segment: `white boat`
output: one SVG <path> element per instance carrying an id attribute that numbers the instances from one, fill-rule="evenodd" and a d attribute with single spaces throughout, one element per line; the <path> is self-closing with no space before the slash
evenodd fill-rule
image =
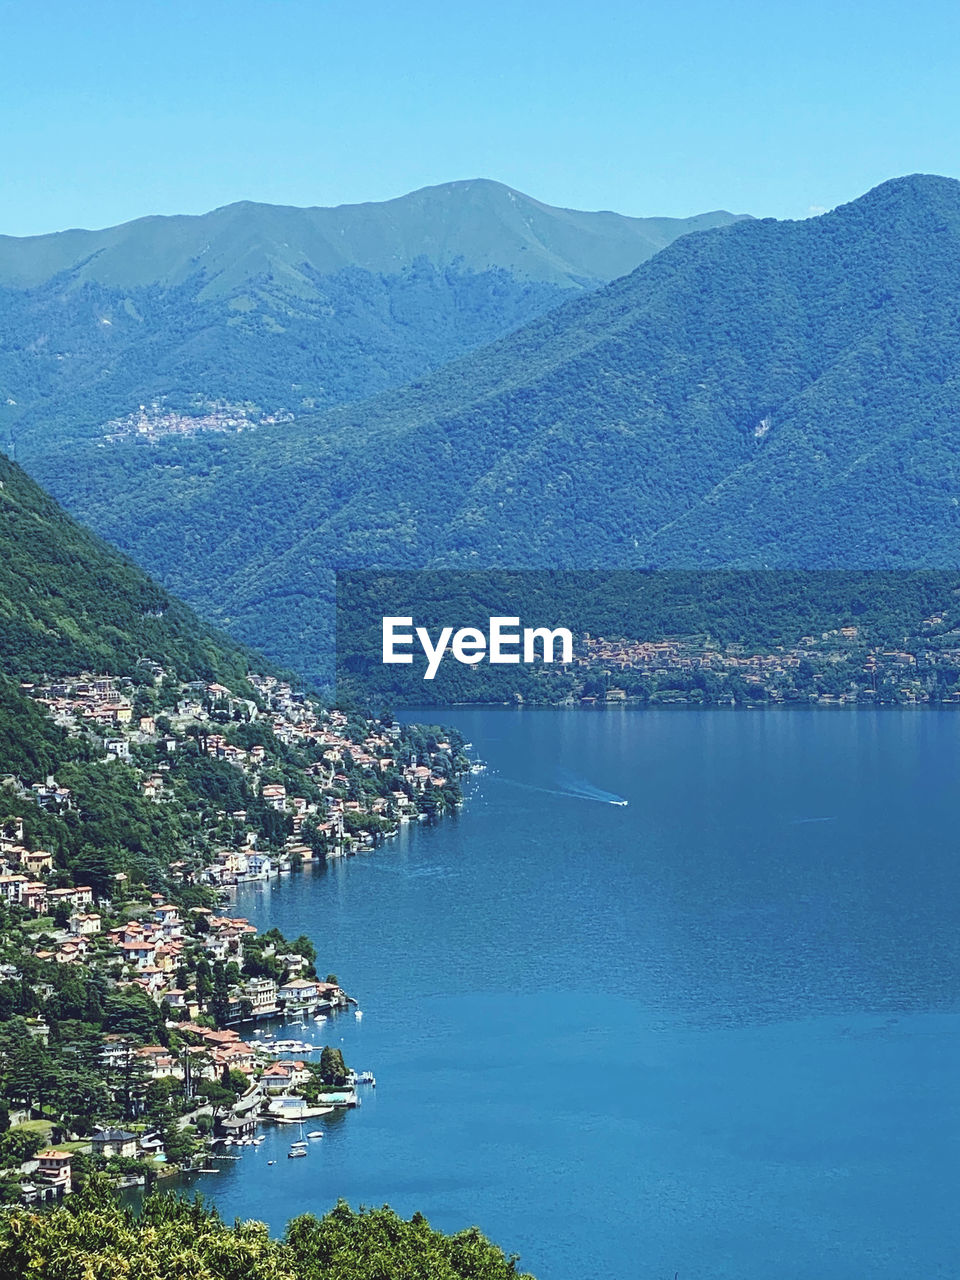
<path id="1" fill-rule="evenodd" d="M 291 1149 L 300 1148 L 305 1148 L 309 1145 L 306 1140 L 301 1140 L 295 1141 L 291 1144 Z"/>
<path id="2" fill-rule="evenodd" d="M 357 1009 L 355 1012 L 355 1017 L 357 1021 L 362 1020 L 363 1014 L 362 1010 Z"/>
<path id="3" fill-rule="evenodd" d="M 306 1157 L 307 1153 L 306 1148 L 297 1148 L 295 1149 L 291 1149 L 288 1153 L 288 1158 Z"/>
<path id="4" fill-rule="evenodd" d="M 315 1130 L 313 1131 L 309 1131 L 307 1135 L 308 1139 L 318 1139 L 324 1137 L 324 1132 L 319 1130 Z"/>

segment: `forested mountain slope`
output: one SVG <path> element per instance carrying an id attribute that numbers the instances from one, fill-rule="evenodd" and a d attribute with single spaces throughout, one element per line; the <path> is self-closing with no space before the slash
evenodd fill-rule
<path id="1" fill-rule="evenodd" d="M 85 670 L 144 678 L 144 662 L 161 664 L 174 678 L 217 680 L 237 689 L 245 684 L 248 654 L 149 579 L 143 571 L 68 516 L 17 465 L 0 455 L 0 675 L 26 678 L 41 675 L 75 674 Z"/>
<path id="2" fill-rule="evenodd" d="M 630 275 L 534 321 L 520 331 L 398 392 L 317 418 L 246 434 L 229 445 L 210 439 L 156 446 L 146 473 L 134 448 L 43 461 L 39 474 L 86 518 L 211 614 L 288 661 L 316 670 L 330 636 L 321 603 L 329 594 L 329 567 L 338 565 L 431 566 L 953 566 L 960 562 L 960 182 L 915 175 L 892 181 L 825 216 L 802 222 L 747 221 L 678 240 Z"/>
<path id="3" fill-rule="evenodd" d="M 733 221 L 733 215 L 720 212 L 685 219 L 636 218 L 553 208 L 498 183 L 478 180 L 445 184 L 382 203 L 305 209 L 241 202 L 198 217 L 150 217 L 100 231 L 75 230 L 35 237 L 0 237 L 0 445 L 24 461 L 118 429 L 106 426 L 158 401 L 158 413 L 177 412 L 191 422 L 215 412 L 248 426 L 362 398 L 404 383 L 523 324 L 569 297 L 631 270 L 680 235 Z"/>

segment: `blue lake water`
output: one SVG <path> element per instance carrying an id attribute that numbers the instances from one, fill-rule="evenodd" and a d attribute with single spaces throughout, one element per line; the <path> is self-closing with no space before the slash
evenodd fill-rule
<path id="1" fill-rule="evenodd" d="M 237 894 L 237 909 L 259 925 L 314 938 L 320 959 L 360 1001 L 365 1017 L 340 1016 L 317 1039 L 342 1046 L 349 1065 L 375 1070 L 379 1082 L 358 1111 L 335 1118 L 305 1160 L 288 1161 L 289 1128 L 200 1184 L 226 1215 L 261 1217 L 278 1231 L 298 1211 L 324 1212 L 337 1198 L 422 1212 L 444 1230 L 477 1224 L 542 1280 L 672 1279 L 895 1280 L 960 1276 L 960 1215 L 956 1212 L 960 1144 L 960 715 L 948 712 L 687 712 L 458 710 L 432 716 L 460 726 L 488 764 L 459 818 L 405 832 L 381 850 Z M 626 798 L 628 808 L 585 798 L 590 787 Z"/>

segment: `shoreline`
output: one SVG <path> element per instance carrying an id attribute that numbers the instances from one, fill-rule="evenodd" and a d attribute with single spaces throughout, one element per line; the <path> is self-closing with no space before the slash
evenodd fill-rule
<path id="1" fill-rule="evenodd" d="M 559 711 L 575 711 L 589 713 L 626 710 L 647 712 L 660 711 L 707 711 L 744 712 L 761 710 L 832 711 L 873 711 L 960 710 L 960 701 L 942 701 L 920 700 L 903 702 L 860 700 L 826 701 L 814 700 L 809 702 L 776 700 L 764 700 L 742 703 L 714 702 L 667 701 L 654 703 L 638 699 L 589 702 L 547 702 L 477 701 L 449 702 L 424 706 L 396 705 L 397 713 L 406 715 L 447 710 L 504 710 L 520 712 Z"/>

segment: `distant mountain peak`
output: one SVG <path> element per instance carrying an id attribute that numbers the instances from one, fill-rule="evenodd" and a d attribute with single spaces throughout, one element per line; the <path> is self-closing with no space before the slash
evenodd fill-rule
<path id="1" fill-rule="evenodd" d="M 630 271 L 682 234 L 735 220 L 735 215 L 718 212 L 687 218 L 636 218 L 610 212 L 589 212 L 553 207 L 490 178 L 469 178 L 420 189 L 386 201 L 303 208 L 240 200 L 199 215 L 150 216 L 99 230 L 73 230 L 27 238 L 0 236 L 0 286 L 31 288 L 62 274 L 74 285 L 89 282 L 120 288 L 179 285 L 202 269 L 209 282 L 205 297 L 230 296 L 256 278 L 278 270 L 288 291 L 309 297 L 315 290 L 307 275 L 320 276 L 352 267 L 387 274 L 398 273 L 421 257 L 441 268 L 456 263 L 464 270 L 504 269 L 532 281 L 570 287 L 602 283 Z"/>

